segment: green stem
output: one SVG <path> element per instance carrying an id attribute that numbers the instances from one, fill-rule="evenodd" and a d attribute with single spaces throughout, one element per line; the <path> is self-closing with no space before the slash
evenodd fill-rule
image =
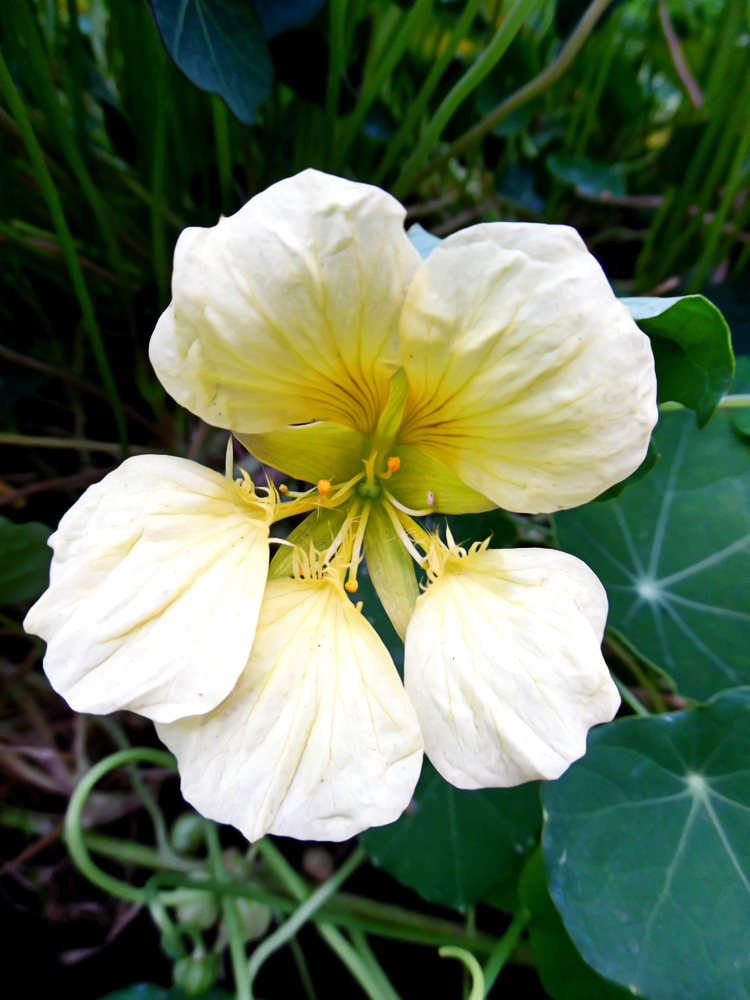
<path id="1" fill-rule="evenodd" d="M 633 710 L 637 715 L 650 716 L 651 714 L 642 703 L 638 700 L 621 680 L 615 675 L 611 673 L 612 678 L 616 685 L 620 693 L 622 698 Z"/>
<path id="2" fill-rule="evenodd" d="M 722 410 L 727 409 L 746 408 L 750 408 L 750 394 L 731 394 L 723 397 L 717 404 L 717 408 Z M 683 404 L 675 401 L 668 401 L 659 404 L 659 412 L 669 412 L 687 409 Z"/>
<path id="3" fill-rule="evenodd" d="M 155 108 L 152 150 L 151 189 L 152 198 L 150 208 L 153 264 L 160 309 L 164 310 L 168 305 L 170 296 L 169 281 L 169 265 L 166 244 L 165 223 L 166 189 L 166 160 L 167 156 L 166 133 L 167 118 L 166 95 L 166 57 L 162 50 L 155 53 L 155 73 L 157 84 L 154 100 Z"/>
<path id="4" fill-rule="evenodd" d="M 663 713 L 666 709 L 661 694 L 652 680 L 642 668 L 636 657 L 631 654 L 618 639 L 611 629 L 607 629 L 605 635 L 606 642 L 628 668 L 642 687 L 648 692 L 652 707 L 655 713 Z"/>
<path id="5" fill-rule="evenodd" d="M 139 761 L 145 761 L 175 770 L 177 765 L 172 755 L 160 750 L 148 748 L 132 748 L 112 754 L 93 767 L 80 781 L 73 793 L 66 813 L 64 834 L 70 855 L 79 869 L 91 882 L 111 895 L 133 902 L 149 903 L 147 893 L 104 872 L 94 864 L 86 845 L 82 827 L 82 813 L 87 799 L 100 779 L 115 768 Z"/>
<path id="6" fill-rule="evenodd" d="M 439 949 L 438 953 L 441 958 L 454 958 L 460 960 L 472 976 L 472 986 L 468 1000 L 482 1000 L 486 994 L 483 974 L 482 969 L 474 955 L 464 949 L 453 946 L 446 946 Z"/>
<path id="7" fill-rule="evenodd" d="M 525 21 L 538 4 L 539 0 L 516 0 L 487 48 L 457 82 L 443 100 L 428 124 L 415 149 L 405 164 L 392 190 L 395 197 L 402 198 L 408 189 L 412 179 L 442 134 L 452 116 L 463 102 L 492 70 L 505 53 Z"/>
<path id="8" fill-rule="evenodd" d="M 244 936 L 236 900 L 222 893 L 222 908 L 224 923 L 228 937 L 236 990 L 236 1000 L 253 1000 L 251 980 L 248 970 Z M 215 823 L 205 820 L 205 831 L 209 860 L 214 878 L 220 883 L 227 882 L 227 873 L 224 865 L 218 829 Z"/>
<path id="9" fill-rule="evenodd" d="M 52 218 L 64 258 L 70 274 L 72 285 L 80 306 L 85 326 L 102 380 L 114 415 L 124 456 L 128 449 L 127 430 L 121 402 L 80 264 L 57 190 L 48 169 L 41 149 L 35 135 L 25 107 L 17 91 L 3 56 L 0 51 L 0 86 L 27 149 L 34 173 L 41 189 Z"/>
<path id="10" fill-rule="evenodd" d="M 392 42 L 387 47 L 386 54 L 380 59 L 370 75 L 365 81 L 357 104 L 348 122 L 343 136 L 332 162 L 332 172 L 339 172 L 345 161 L 351 146 L 370 108 L 377 97 L 381 88 L 393 71 L 413 39 L 420 21 L 432 8 L 433 0 L 417 0 L 404 18 Z"/>
<path id="11" fill-rule="evenodd" d="M 549 66 L 523 87 L 507 98 L 494 110 L 457 140 L 443 153 L 417 172 L 416 167 L 410 177 L 403 171 L 393 192 L 401 198 L 422 180 L 477 143 L 505 118 L 522 106 L 540 95 L 552 85 L 569 67 L 603 13 L 612 0 L 593 0 L 555 60 Z"/>
<path id="12" fill-rule="evenodd" d="M 367 855 L 363 848 L 358 848 L 336 872 L 312 893 L 282 925 L 256 948 L 251 957 L 249 965 L 250 982 L 254 981 L 263 963 L 275 952 L 288 943 L 309 920 L 365 860 Z"/>
<path id="13" fill-rule="evenodd" d="M 363 930 L 359 928 L 349 929 L 349 935 L 358 953 L 368 966 L 373 977 L 379 984 L 380 989 L 388 995 L 388 991 L 395 996 L 395 991 L 390 981 L 378 961 L 369 943 Z"/>
<path id="14" fill-rule="evenodd" d="M 228 111 L 225 103 L 219 95 L 213 94 L 211 98 L 217 164 L 221 196 L 222 210 L 224 215 L 230 215 L 232 204 L 232 162 L 229 129 Z"/>
<path id="15" fill-rule="evenodd" d="M 329 48 L 329 63 L 326 87 L 326 113 L 328 124 L 330 151 L 334 150 L 335 135 L 338 110 L 341 80 L 345 70 L 345 44 L 347 5 L 346 0 L 329 0 L 330 25 Z"/>
<path id="16" fill-rule="evenodd" d="M 381 979 L 374 976 L 370 967 L 340 932 L 331 923 L 317 923 L 317 928 L 322 937 L 345 965 L 371 1000 L 399 1000 L 397 994 L 384 990 Z M 267 837 L 258 843 L 259 852 L 270 868 L 290 893 L 301 902 L 305 901 L 310 893 L 304 881 Z"/>
<path id="17" fill-rule="evenodd" d="M 510 955 L 517 945 L 524 930 L 530 919 L 530 914 L 525 910 L 521 910 L 513 918 L 510 925 L 495 946 L 483 970 L 484 980 L 484 996 L 487 996 Z"/>
<path id="18" fill-rule="evenodd" d="M 300 943 L 297 938 L 293 938 L 290 942 L 290 949 L 292 953 L 302 985 L 308 1000 L 317 1000 L 317 997 L 304 953 Z"/>
<path id="19" fill-rule="evenodd" d="M 459 44 L 465 37 L 477 13 L 481 0 L 468 0 L 463 12 L 442 52 L 433 66 L 402 124 L 396 134 L 388 144 L 385 155 L 373 179 L 373 184 L 380 184 L 395 162 L 402 148 L 411 136 L 433 93 L 449 64 L 454 57 Z"/>

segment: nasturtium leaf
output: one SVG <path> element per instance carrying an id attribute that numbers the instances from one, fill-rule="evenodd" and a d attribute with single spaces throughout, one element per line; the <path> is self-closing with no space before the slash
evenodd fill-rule
<path id="1" fill-rule="evenodd" d="M 407 232 L 408 237 L 423 259 L 425 259 L 442 241 L 440 238 L 433 235 L 423 228 L 418 222 L 411 226 Z"/>
<path id="2" fill-rule="evenodd" d="M 650 476 L 612 501 L 590 504 L 554 515 L 558 545 L 585 561 L 603 581 L 609 598 L 609 625 L 637 651 L 672 678 L 680 694 L 701 701 L 724 689 L 750 683 L 750 590 L 745 585 L 750 569 L 750 449 L 732 430 L 725 413 L 720 411 L 705 430 L 699 431 L 691 414 L 684 411 L 662 414 L 653 436 L 661 459 Z"/>
<path id="3" fill-rule="evenodd" d="M 361 835 L 360 840 L 376 864 L 430 902 L 456 908 L 471 905 L 484 898 L 498 883 L 515 882 L 527 855 L 534 845 L 541 818 L 537 782 L 508 789 L 460 790 L 447 783 L 426 760 L 412 802 L 400 819 L 390 825 L 372 829 Z"/>
<path id="4" fill-rule="evenodd" d="M 590 731 L 587 755 L 542 790 L 545 810 L 544 855 L 550 892 L 568 931 L 586 962 L 601 974 L 652 1000 L 688 1000 L 750 997 L 750 688 L 739 688 L 720 694 L 710 703 L 688 711 L 648 718 L 633 717 Z"/>
<path id="5" fill-rule="evenodd" d="M 551 153 L 546 160 L 546 166 L 555 179 L 574 186 L 577 192 L 586 196 L 594 197 L 607 193 L 613 196 L 622 197 L 626 192 L 625 184 L 622 176 L 607 165 L 583 156 L 576 156 L 559 153 Z"/>
<path id="6" fill-rule="evenodd" d="M 303 25 L 310 21 L 322 6 L 325 0 L 253 0 L 258 11 L 266 37 L 271 38 L 283 31 Z"/>
<path id="7" fill-rule="evenodd" d="M 568 933 L 549 893 L 541 848 L 532 852 L 525 865 L 518 886 L 521 905 L 529 912 L 529 941 L 534 957 L 536 970 L 545 990 L 553 1000 L 625 1000 L 633 997 L 630 992 L 604 978 L 584 962 Z"/>
<path id="8" fill-rule="evenodd" d="M 750 357 L 738 356 L 736 360 L 735 376 L 732 388 L 732 394 L 750 394 Z M 734 430 L 745 438 L 750 438 L 750 407 L 728 410 L 729 418 Z"/>
<path id="9" fill-rule="evenodd" d="M 170 55 L 178 66 L 193 83 L 200 88 L 220 95 L 238 119 L 251 125 L 255 120 L 259 106 L 270 94 L 273 69 L 260 18 L 251 0 L 151 0 L 151 5 L 161 36 Z"/>
<path id="10" fill-rule="evenodd" d="M 49 584 L 49 569 L 52 553 L 46 543 L 52 529 L 38 522 L 29 522 L 22 524 L 16 524 L 5 518 L 0 516 L 0 604 L 36 598 L 42 594 Z"/>
<path id="11" fill-rule="evenodd" d="M 156 984 L 143 982 L 134 984 L 120 989 L 106 995 L 100 1000 L 189 1000 L 189 995 L 178 987 L 166 988 Z M 234 1000 L 234 994 L 222 989 L 216 988 L 206 993 L 200 994 L 201 1000 Z"/>
<path id="12" fill-rule="evenodd" d="M 655 360 L 659 402 L 676 401 L 695 411 L 699 426 L 705 426 L 732 382 L 734 363 L 729 327 L 718 308 L 702 295 L 690 295 L 679 298 L 625 298 L 620 300 L 627 306 L 639 327 L 650 337 Z"/>
<path id="13" fill-rule="evenodd" d="M 649 442 L 649 444 L 646 456 L 641 464 L 630 476 L 618 483 L 617 483 L 594 499 L 598 502 L 613 499 L 618 496 L 625 490 L 635 485 L 649 475 L 661 457 L 652 438 Z"/>

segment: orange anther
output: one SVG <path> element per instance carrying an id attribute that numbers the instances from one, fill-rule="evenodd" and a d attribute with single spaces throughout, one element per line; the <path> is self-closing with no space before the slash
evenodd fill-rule
<path id="1" fill-rule="evenodd" d="M 317 486 L 318 492 L 323 496 L 327 495 L 331 489 L 331 484 L 327 479 L 322 479 L 318 481 Z"/>
<path id="2" fill-rule="evenodd" d="M 278 491 L 283 494 L 289 493 L 288 492 L 288 487 L 284 484 L 280 484 L 278 488 Z"/>
<path id="3" fill-rule="evenodd" d="M 349 579 L 344 585 L 346 590 L 350 593 L 355 593 L 358 588 L 358 583 L 356 579 Z"/>
<path id="4" fill-rule="evenodd" d="M 400 468 L 401 462 L 400 458 L 396 456 L 388 457 L 387 464 L 387 468 L 390 473 L 392 473 L 396 471 Z"/>

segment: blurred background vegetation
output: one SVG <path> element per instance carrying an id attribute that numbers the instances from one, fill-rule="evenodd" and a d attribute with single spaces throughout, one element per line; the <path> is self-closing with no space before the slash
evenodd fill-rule
<path id="1" fill-rule="evenodd" d="M 11 0 L 0 4 L 0 540 L 2 755 L 3 894 L 14 912 L 41 914 L 57 929 L 42 950 L 58 949 L 70 969 L 119 935 L 136 913 L 81 886 L 58 840 L 67 796 L 93 760 L 129 742 L 156 744 L 149 724 L 125 714 L 108 722 L 75 717 L 49 689 L 40 669 L 41 644 L 23 634 L 19 624 L 28 605 L 44 589 L 49 557 L 45 537 L 86 486 L 102 478 L 127 453 L 165 450 L 221 467 L 226 438 L 172 403 L 151 372 L 146 349 L 156 318 L 169 301 L 171 254 L 184 226 L 209 226 L 275 181 L 310 166 L 384 186 L 404 202 L 408 218 L 440 237 L 477 222 L 515 219 L 562 223 L 577 227 L 620 295 L 677 295 L 700 290 L 719 305 L 730 323 L 736 353 L 750 354 L 750 6 L 747 0 L 414 0 L 192 1 L 179 31 L 173 2 L 133 0 Z M 122 822 L 138 836 L 140 799 L 115 784 L 91 805 L 88 828 Z M 100 995 L 84 976 L 74 981 L 80 997 Z M 258 463 L 238 449 L 235 459 L 256 475 Z M 546 526 L 530 524 L 521 538 L 543 537 Z"/>

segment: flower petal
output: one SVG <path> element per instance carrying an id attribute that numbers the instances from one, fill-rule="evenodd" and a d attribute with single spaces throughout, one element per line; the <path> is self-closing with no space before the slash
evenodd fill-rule
<path id="1" fill-rule="evenodd" d="M 572 228 L 528 223 L 493 223 L 470 227 L 448 238 L 423 262 L 408 293 L 401 320 L 402 361 L 412 389 L 399 442 L 417 446 L 442 461 L 466 483 L 505 509 L 528 512 L 548 512 L 585 503 L 634 471 L 643 460 L 657 415 L 654 365 L 649 341 L 614 295 L 600 267 Z"/>
<path id="2" fill-rule="evenodd" d="M 586 732 L 592 725 L 613 719 L 621 700 L 600 652 L 600 640 L 608 606 L 602 585 L 585 564 L 567 554 L 544 549 L 481 551 L 452 562 L 418 600 L 406 637 L 405 685 L 420 718 L 428 757 L 444 778 L 460 788 L 507 787 L 538 778 L 555 779 L 586 750 Z"/>
<path id="3" fill-rule="evenodd" d="M 210 711 L 227 696 L 245 665 L 252 643 L 268 567 L 268 521 L 241 488 L 217 473 L 182 458 L 152 455 L 132 458 L 87 491 L 65 515 L 49 541 L 54 551 L 50 588 L 32 608 L 23 624 L 28 632 L 42 636 L 48 644 L 44 665 L 51 684 L 76 711 L 103 714 L 125 708 L 162 722 Z"/>
<path id="4" fill-rule="evenodd" d="M 181 234 L 175 253 L 172 304 L 161 318 L 151 339 L 150 356 L 158 376 L 175 400 L 213 425 L 256 435 L 312 420 L 331 420 L 370 433 L 388 394 L 390 379 L 398 366 L 397 326 L 406 291 L 421 259 L 403 230 L 404 208 L 381 189 L 308 170 L 274 185 L 249 201 L 240 211 L 209 229 L 189 228 Z"/>
<path id="5" fill-rule="evenodd" d="M 368 440 L 355 429 L 331 422 L 316 423 L 285 427 L 279 431 L 256 435 L 237 434 L 238 439 L 253 455 L 263 463 L 301 481 L 316 484 L 322 477 L 337 485 L 347 481 L 363 471 L 362 459 L 367 458 Z"/>
<path id="6" fill-rule="evenodd" d="M 157 727 L 158 734 L 178 759 L 184 797 L 205 816 L 238 827 L 251 842 L 268 832 L 303 839 L 345 840 L 368 827 L 395 821 L 410 801 L 421 768 L 422 740 L 415 714 L 384 645 L 370 625 L 330 580 L 277 580 L 268 584 L 250 660 L 235 689 L 222 705 L 207 715 Z"/>

